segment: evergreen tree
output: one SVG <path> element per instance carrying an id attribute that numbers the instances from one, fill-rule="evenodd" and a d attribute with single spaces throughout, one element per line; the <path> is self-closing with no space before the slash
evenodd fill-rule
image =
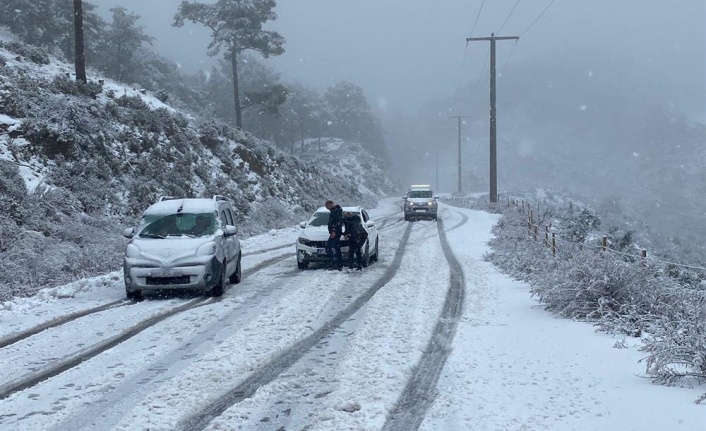
<path id="1" fill-rule="evenodd" d="M 55 45 L 54 38 L 68 25 L 73 25 L 73 19 L 68 21 L 60 16 L 55 16 L 56 6 L 55 0 L 1 0 L 0 5 L 0 25 L 5 26 L 27 43 L 38 46 L 51 47 Z"/>
<path id="2" fill-rule="evenodd" d="M 108 75 L 113 78 L 124 82 L 133 80 L 136 72 L 136 60 L 135 55 L 145 43 L 151 44 L 153 38 L 144 34 L 144 27 L 136 25 L 140 16 L 130 12 L 122 6 L 110 9 L 112 16 L 112 21 L 106 33 L 105 43 L 102 52 L 103 57 L 102 65 Z"/>
<path id="3" fill-rule="evenodd" d="M 340 82 L 327 89 L 324 97 L 331 116 L 331 124 L 330 129 L 334 136 L 359 142 L 367 148 L 378 155 L 385 156 L 384 139 L 382 133 L 382 128 L 379 120 L 372 112 L 361 87 L 349 82 Z"/>
<path id="4" fill-rule="evenodd" d="M 240 97 L 240 86 L 238 74 L 238 59 L 241 53 L 247 50 L 254 50 L 266 58 L 272 55 L 279 55 L 283 53 L 284 38 L 278 32 L 262 30 L 263 25 L 268 21 L 274 20 L 278 17 L 274 11 L 276 0 L 219 0 L 214 4 L 206 4 L 197 2 L 183 1 L 180 5 L 173 26 L 180 27 L 187 21 L 200 24 L 212 30 L 212 39 L 209 45 L 209 55 L 215 56 L 223 52 L 225 59 L 230 61 L 232 70 L 233 90 L 236 126 L 242 128 L 242 108 L 243 104 Z"/>

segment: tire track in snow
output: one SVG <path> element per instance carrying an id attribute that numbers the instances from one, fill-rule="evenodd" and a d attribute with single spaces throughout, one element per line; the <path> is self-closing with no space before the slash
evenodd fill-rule
<path id="1" fill-rule="evenodd" d="M 198 298 L 151 317 L 129 328 L 117 335 L 104 340 L 88 348 L 78 352 L 36 373 L 32 373 L 21 377 L 13 381 L 8 382 L 0 386 L 0 400 L 8 397 L 13 394 L 32 387 L 45 380 L 58 375 L 70 369 L 75 367 L 88 360 L 125 341 L 164 320 L 178 313 L 218 301 L 212 298 Z"/>
<path id="2" fill-rule="evenodd" d="M 409 224 L 405 230 L 392 263 L 382 276 L 364 293 L 342 311 L 314 332 L 277 356 L 228 392 L 201 411 L 187 418 L 179 423 L 176 429 L 187 431 L 200 431 L 207 427 L 211 421 L 220 415 L 233 405 L 253 395 L 257 389 L 271 382 L 298 361 L 323 339 L 339 327 L 368 302 L 376 293 L 394 277 L 400 265 L 413 225 Z"/>
<path id="3" fill-rule="evenodd" d="M 420 361 L 414 369 L 412 375 L 399 399 L 391 411 L 382 431 L 413 431 L 419 428 L 436 395 L 436 386 L 445 363 L 451 351 L 451 346 L 463 309 L 465 290 L 465 282 L 462 268 L 449 246 L 444 229 L 443 219 L 439 219 L 437 226 L 442 248 L 451 270 L 450 286 L 446 298 L 442 312 L 430 340 Z M 467 216 L 454 228 L 459 227 L 467 222 Z"/>
<path id="4" fill-rule="evenodd" d="M 223 297 L 216 298 L 200 297 L 141 321 L 120 333 L 64 358 L 55 364 L 49 366 L 40 371 L 26 375 L 0 385 L 0 401 L 16 393 L 32 387 L 47 379 L 54 377 L 108 350 L 169 318 L 179 313 L 203 306 L 221 301 Z M 137 304 L 133 301 L 121 301 L 114 303 L 107 304 L 96 309 L 88 310 L 80 316 L 68 319 L 71 315 L 66 316 L 61 322 L 49 327 L 56 327 L 71 321 L 103 311 L 121 306 L 119 302 L 125 302 L 125 304 Z M 249 277 L 267 267 L 274 265 L 290 256 L 289 254 L 269 259 L 243 272 L 243 279 Z M 42 331 L 36 331 L 21 339 L 34 335 Z"/>
<path id="5" fill-rule="evenodd" d="M 48 329 L 57 327 L 86 316 L 119 307 L 135 304 L 137 302 L 130 300 L 118 300 L 100 306 L 54 318 L 48 321 L 34 327 L 8 336 L 0 340 L 0 348 L 4 348 Z"/>

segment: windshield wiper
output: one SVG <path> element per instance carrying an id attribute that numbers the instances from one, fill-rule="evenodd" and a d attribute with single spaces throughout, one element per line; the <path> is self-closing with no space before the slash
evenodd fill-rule
<path id="1" fill-rule="evenodd" d="M 163 239 L 166 237 L 157 234 L 149 233 L 143 233 L 138 236 L 141 238 L 148 238 L 159 239 Z"/>

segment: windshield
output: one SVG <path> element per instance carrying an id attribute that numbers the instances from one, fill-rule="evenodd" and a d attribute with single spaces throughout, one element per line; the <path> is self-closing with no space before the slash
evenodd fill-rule
<path id="1" fill-rule="evenodd" d="M 408 198 L 432 198 L 432 191 L 428 190 L 421 190 L 419 191 L 409 191 L 408 194 Z"/>
<path id="2" fill-rule="evenodd" d="M 317 227 L 318 226 L 327 226 L 328 224 L 330 212 L 318 212 L 313 215 L 313 217 L 309 222 L 309 226 Z"/>
<path id="3" fill-rule="evenodd" d="M 153 214 L 144 216 L 139 228 L 140 232 L 138 236 L 141 238 L 161 238 L 186 236 L 191 237 L 211 236 L 215 233 L 216 225 L 216 219 L 213 213 L 201 213 L 197 214 L 189 213 L 179 213 L 168 215 L 157 215 Z"/>

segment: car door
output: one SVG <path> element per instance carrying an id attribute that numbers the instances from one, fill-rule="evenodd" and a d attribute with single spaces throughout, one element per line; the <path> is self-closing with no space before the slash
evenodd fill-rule
<path id="1" fill-rule="evenodd" d="M 237 264 L 236 246 L 235 243 L 237 240 L 237 235 L 235 236 L 225 237 L 223 238 L 224 252 L 227 262 L 227 274 L 228 276 L 235 271 Z M 221 207 L 220 212 L 220 217 L 223 228 L 229 225 L 233 225 L 232 215 L 229 220 L 229 211 L 227 207 Z"/>
<path id="2" fill-rule="evenodd" d="M 363 217 L 364 225 L 368 233 L 368 241 L 370 245 L 370 252 L 373 253 L 375 252 L 374 249 L 378 236 L 377 231 L 377 227 L 378 226 L 374 225 L 370 227 L 366 224 L 371 220 L 366 210 L 362 210 L 361 213 Z"/>

